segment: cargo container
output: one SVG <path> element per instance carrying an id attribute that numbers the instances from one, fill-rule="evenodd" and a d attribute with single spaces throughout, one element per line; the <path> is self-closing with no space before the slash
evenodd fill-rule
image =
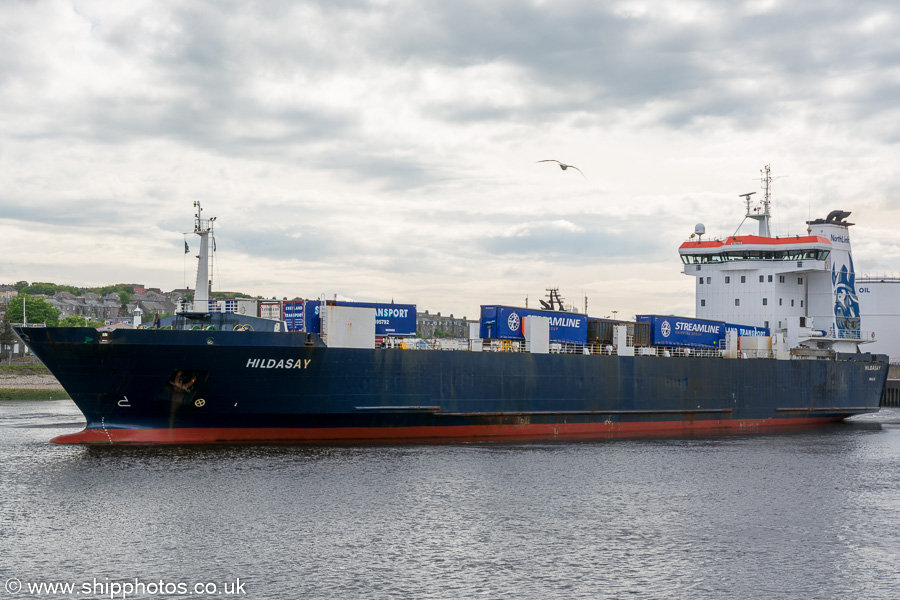
<path id="1" fill-rule="evenodd" d="M 259 313 L 258 300 L 254 299 L 237 299 L 237 314 L 255 317 L 260 317 Z"/>
<path id="2" fill-rule="evenodd" d="M 339 348 L 363 348 L 370 349 L 375 347 L 375 309 L 366 307 L 328 305 L 319 308 L 321 313 L 320 321 L 323 341 L 330 347 Z"/>
<path id="3" fill-rule="evenodd" d="M 523 323 L 524 316 L 535 316 L 546 317 L 550 319 L 550 341 L 556 343 L 587 344 L 588 324 L 587 316 L 575 313 L 526 309 L 495 305 L 481 305 L 480 337 L 484 339 L 495 339 L 524 340 Z"/>
<path id="4" fill-rule="evenodd" d="M 279 321 L 283 320 L 282 307 L 282 301 L 271 300 L 267 301 L 259 301 L 259 316 L 262 318 Z"/>
<path id="5" fill-rule="evenodd" d="M 725 325 L 726 331 L 736 331 L 739 336 L 747 337 L 754 336 L 770 336 L 771 333 L 769 328 L 726 323 Z"/>
<path id="6" fill-rule="evenodd" d="M 725 323 L 684 317 L 652 315 L 638 315 L 636 318 L 638 322 L 650 323 L 650 341 L 652 346 L 668 346 L 710 348 L 719 348 L 724 345 L 725 331 Z"/>
<path id="7" fill-rule="evenodd" d="M 363 308 L 371 308 L 375 310 L 375 335 L 381 337 L 407 337 L 416 335 L 416 305 L 410 304 L 378 303 L 338 301 L 326 301 L 327 305 Z M 305 325 L 306 331 L 312 333 L 321 333 L 321 322 L 319 311 L 321 300 L 307 300 L 304 307 Z"/>
<path id="8" fill-rule="evenodd" d="M 287 326 L 288 331 L 295 332 L 300 332 L 304 331 L 304 301 L 284 301 L 283 306 L 284 320 Z"/>
<path id="9" fill-rule="evenodd" d="M 605 345 L 614 344 L 616 326 L 626 326 L 628 331 L 628 336 L 633 337 L 633 345 L 636 347 L 643 347 L 651 345 L 650 340 L 650 324 L 646 322 L 631 322 L 600 318 L 594 318 L 588 317 L 588 343 Z"/>
<path id="10" fill-rule="evenodd" d="M 588 318 L 588 331 L 587 338 L 589 343 L 596 344 L 609 344 L 613 343 L 614 335 L 614 327 L 618 325 L 624 324 L 624 322 L 614 320 L 597 318 Z"/>
<path id="11" fill-rule="evenodd" d="M 650 323 L 644 322 L 637 322 L 629 325 L 634 325 L 634 330 L 631 334 L 633 337 L 633 345 L 636 347 L 644 347 L 651 346 L 651 328 Z"/>

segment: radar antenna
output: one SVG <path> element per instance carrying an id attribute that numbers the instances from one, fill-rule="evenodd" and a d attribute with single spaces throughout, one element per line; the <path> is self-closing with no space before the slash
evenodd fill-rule
<path id="1" fill-rule="evenodd" d="M 748 192 L 750 193 L 740 194 L 739 197 L 743 197 L 746 204 L 746 213 L 744 218 L 739 225 L 731 237 L 735 237 L 743 224 L 747 218 L 752 216 L 751 213 L 751 202 L 750 196 L 754 195 L 757 192 Z"/>
<path id="2" fill-rule="evenodd" d="M 771 216 L 770 206 L 771 202 L 772 184 L 774 180 L 789 177 L 785 175 L 773 178 L 771 175 L 770 165 L 766 164 L 760 171 L 761 175 L 760 180 L 764 194 L 761 202 L 762 213 L 757 217 L 751 217 L 760 221 L 759 231 L 759 235 L 763 237 L 770 237 L 769 223 Z"/>
<path id="3" fill-rule="evenodd" d="M 757 207 L 752 207 L 752 201 L 750 197 L 757 192 L 752 192 L 738 195 L 743 198 L 746 205 L 746 212 L 745 216 L 734 235 L 736 235 L 744 221 L 748 218 L 754 219 L 759 222 L 759 230 L 758 235 L 761 237 L 771 237 L 770 221 L 771 217 L 771 201 L 772 183 L 775 179 L 779 179 L 787 176 L 772 177 L 771 172 L 770 165 L 766 165 L 760 171 L 761 175 L 760 179 L 764 194 Z"/>

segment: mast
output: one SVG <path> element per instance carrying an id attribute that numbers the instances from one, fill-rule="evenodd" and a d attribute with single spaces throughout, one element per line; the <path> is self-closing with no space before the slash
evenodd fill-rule
<path id="1" fill-rule="evenodd" d="M 199 201 L 194 201 L 194 205 L 197 209 L 194 232 L 200 237 L 200 248 L 198 257 L 198 266 L 193 308 L 195 312 L 209 312 L 209 293 L 210 289 L 209 270 L 209 238 L 213 231 L 214 222 L 216 218 L 202 219 L 202 209 Z"/>
<path id="2" fill-rule="evenodd" d="M 760 201 L 760 206 L 755 208 L 751 209 L 751 201 L 749 197 L 753 193 L 741 195 L 746 199 L 747 211 L 745 218 L 749 218 L 759 221 L 759 227 L 758 235 L 761 237 L 771 237 L 769 224 L 770 220 L 771 190 L 772 179 L 770 171 L 770 165 L 766 165 L 760 171 L 761 175 L 760 179 L 764 193 L 763 197 Z"/>

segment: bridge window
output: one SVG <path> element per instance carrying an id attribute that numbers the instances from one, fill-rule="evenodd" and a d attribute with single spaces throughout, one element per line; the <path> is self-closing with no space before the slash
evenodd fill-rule
<path id="1" fill-rule="evenodd" d="M 831 252 L 827 250 L 805 249 L 794 249 L 792 250 L 763 251 L 733 250 L 706 254 L 681 254 L 681 258 L 684 264 L 700 264 L 717 263 L 733 261 L 754 260 L 800 261 L 805 259 L 826 260 Z"/>

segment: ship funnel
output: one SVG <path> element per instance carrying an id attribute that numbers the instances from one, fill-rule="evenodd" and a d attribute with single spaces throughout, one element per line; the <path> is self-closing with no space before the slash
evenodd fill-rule
<path id="1" fill-rule="evenodd" d="M 806 222 L 812 234 L 824 238 L 832 245 L 832 249 L 825 263 L 825 271 L 810 273 L 808 280 L 809 315 L 814 317 L 817 328 L 828 329 L 829 337 L 851 341 L 860 339 L 860 312 L 855 281 L 855 272 L 848 228 L 854 224 L 846 221 L 851 212 L 836 210 L 829 213 L 825 219 L 818 219 Z"/>

